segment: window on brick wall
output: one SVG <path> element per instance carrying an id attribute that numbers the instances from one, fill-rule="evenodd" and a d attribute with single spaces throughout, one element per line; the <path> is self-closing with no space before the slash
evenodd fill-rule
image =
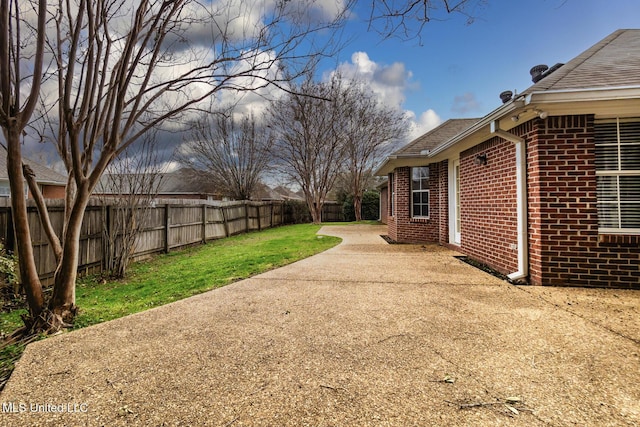
<path id="1" fill-rule="evenodd" d="M 595 123 L 596 162 L 598 213 L 599 231 L 605 233 L 627 233 L 640 234 L 640 118 L 635 119 L 618 119 L 610 121 L 599 121 Z"/>
<path id="2" fill-rule="evenodd" d="M 418 167 L 416 168 L 412 168 L 412 183 L 411 187 L 412 197 L 412 217 L 417 218 L 429 218 L 430 211 L 429 210 L 429 188 L 428 184 L 429 178 L 429 167 Z"/>

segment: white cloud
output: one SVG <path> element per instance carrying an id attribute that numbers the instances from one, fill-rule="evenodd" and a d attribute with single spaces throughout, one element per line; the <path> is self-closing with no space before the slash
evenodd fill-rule
<path id="1" fill-rule="evenodd" d="M 412 140 L 435 128 L 442 123 L 442 119 L 433 109 L 429 109 L 421 113 L 419 117 L 416 117 L 415 113 L 411 111 L 407 111 L 407 115 L 410 121 L 411 125 L 408 135 L 409 140 Z"/>
<path id="2" fill-rule="evenodd" d="M 385 105 L 396 107 L 403 110 L 410 123 L 410 127 L 407 137 L 407 142 L 419 136 L 441 124 L 442 120 L 434 110 L 428 109 L 418 114 L 414 111 L 402 109 L 406 92 L 415 88 L 417 84 L 412 81 L 413 73 L 407 70 L 404 63 L 398 62 L 389 65 L 378 63 L 371 59 L 366 52 L 354 52 L 351 57 L 351 61 L 339 64 L 336 70 L 324 74 L 325 81 L 338 72 L 347 79 L 359 82 L 372 90 Z"/>
<path id="3" fill-rule="evenodd" d="M 346 79 L 357 80 L 362 82 L 383 99 L 386 105 L 397 106 L 399 109 L 405 100 L 405 91 L 414 86 L 411 81 L 412 73 L 406 70 L 404 63 L 396 62 L 390 65 L 376 63 L 370 59 L 369 55 L 365 52 L 354 52 L 351 57 L 351 62 L 345 62 L 339 65 L 336 69 L 325 75 L 326 80 L 332 75 L 339 73 Z"/>

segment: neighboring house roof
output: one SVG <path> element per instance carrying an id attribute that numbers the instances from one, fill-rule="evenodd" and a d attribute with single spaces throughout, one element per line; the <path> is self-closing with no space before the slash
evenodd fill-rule
<path id="1" fill-rule="evenodd" d="M 181 193 L 188 194 L 215 194 L 220 193 L 207 177 L 206 173 L 187 168 L 183 168 L 173 172 L 162 174 L 159 192 L 161 194 Z"/>
<path id="2" fill-rule="evenodd" d="M 397 155 L 408 154 L 423 154 L 425 150 L 430 151 L 440 144 L 458 134 L 470 126 L 477 122 L 480 118 L 473 118 L 469 119 L 451 119 L 446 121 L 437 127 L 417 138 L 393 154 Z"/>
<path id="3" fill-rule="evenodd" d="M 117 178 L 113 180 L 113 175 L 108 174 L 104 174 L 101 178 L 94 192 L 98 194 L 121 194 L 138 193 L 142 191 L 150 191 L 150 187 L 157 187 L 156 191 L 158 195 L 205 195 L 217 193 L 213 185 L 200 173 L 196 171 L 188 169 L 182 169 L 168 173 L 158 173 L 154 181 L 153 185 L 149 185 L 149 179 L 141 179 L 142 174 L 118 174 Z M 112 188 L 115 186 L 122 186 L 130 188 Z M 144 189 L 139 189 L 140 186 L 144 186 Z"/>
<path id="4" fill-rule="evenodd" d="M 450 150 L 458 150 L 469 148 L 503 131 L 508 131 L 519 124 L 532 119 L 542 112 L 547 115 L 575 113 L 577 111 L 587 111 L 592 114 L 615 114 L 624 111 L 633 115 L 636 110 L 640 114 L 638 107 L 640 94 L 640 29 L 617 30 L 607 37 L 565 64 L 558 64 L 542 74 L 541 79 L 521 93 L 514 96 L 493 111 L 480 119 L 473 120 L 468 126 L 431 148 L 419 149 L 411 145 L 419 145 L 419 140 L 435 140 L 434 135 L 425 134 L 393 154 L 375 171 L 376 175 L 383 176 L 402 166 L 421 166 L 426 162 L 430 163 L 445 160 L 451 154 Z M 583 110 L 583 105 L 588 105 L 587 110 Z"/>
<path id="5" fill-rule="evenodd" d="M 63 175 L 51 169 L 32 160 L 23 157 L 23 163 L 28 164 L 34 172 L 36 177 L 36 181 L 41 184 L 61 186 L 66 186 L 67 178 Z M 0 145 L 0 180 L 8 180 L 7 163 L 6 164 L 7 152 L 4 146 Z"/>
<path id="6" fill-rule="evenodd" d="M 304 200 L 304 197 L 299 192 L 297 193 L 281 185 L 274 188 L 272 188 L 262 183 L 260 183 L 257 188 L 256 193 L 254 198 L 260 200 Z"/>

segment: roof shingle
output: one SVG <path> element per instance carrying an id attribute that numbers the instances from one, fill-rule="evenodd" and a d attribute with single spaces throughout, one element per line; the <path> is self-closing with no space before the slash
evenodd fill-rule
<path id="1" fill-rule="evenodd" d="M 43 184 L 59 185 L 64 186 L 68 182 L 65 176 L 49 168 L 27 158 L 23 158 L 24 163 L 31 167 L 35 174 L 37 182 Z M 0 145 L 0 180 L 8 180 L 7 164 L 6 163 L 7 152 L 4 146 Z"/>
<path id="2" fill-rule="evenodd" d="M 394 153 L 394 155 L 410 155 L 414 154 L 418 155 L 425 150 L 431 150 L 458 134 L 477 122 L 479 118 L 471 118 L 467 119 L 449 119 L 437 127 L 414 140 Z"/>
<path id="3" fill-rule="evenodd" d="M 640 40 L 640 29 L 625 29 L 616 31 L 576 57 L 557 70 L 523 92 L 525 94 L 535 92 L 555 90 L 573 90 L 610 87 L 623 87 L 640 85 Z"/>

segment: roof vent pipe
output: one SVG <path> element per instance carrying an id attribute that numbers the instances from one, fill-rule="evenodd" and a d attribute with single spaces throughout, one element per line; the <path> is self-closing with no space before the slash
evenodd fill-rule
<path id="1" fill-rule="evenodd" d="M 513 92 L 509 90 L 508 90 L 500 93 L 500 99 L 501 99 L 503 104 L 508 102 L 512 99 L 513 95 Z"/>
<path id="2" fill-rule="evenodd" d="M 543 74 L 550 68 L 546 65 L 542 64 L 541 65 L 537 65 L 531 68 L 530 72 L 532 79 L 533 83 L 537 83 L 539 81 L 543 78 Z"/>

